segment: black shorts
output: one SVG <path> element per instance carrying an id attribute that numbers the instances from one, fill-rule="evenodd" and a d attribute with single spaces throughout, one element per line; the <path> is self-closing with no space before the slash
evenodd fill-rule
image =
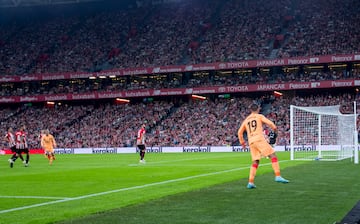
<path id="1" fill-rule="evenodd" d="M 22 149 L 20 149 L 16 148 L 14 152 L 18 154 L 21 154 L 22 153 Z"/>
<path id="2" fill-rule="evenodd" d="M 13 146 L 9 149 L 14 153 L 18 152 L 17 151 L 16 146 Z"/>
<path id="3" fill-rule="evenodd" d="M 139 149 L 140 150 L 145 150 L 145 145 L 137 145 L 137 146 Z"/>
<path id="4" fill-rule="evenodd" d="M 20 148 L 19 153 L 29 153 L 29 149 L 27 148 L 23 149 L 21 149 Z"/>

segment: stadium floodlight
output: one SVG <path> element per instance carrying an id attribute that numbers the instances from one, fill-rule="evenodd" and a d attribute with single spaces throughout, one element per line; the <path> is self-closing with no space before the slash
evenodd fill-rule
<path id="1" fill-rule="evenodd" d="M 191 95 L 192 98 L 201 100 L 205 100 L 206 98 L 206 97 L 198 95 L 192 94 L 194 95 Z"/>
<path id="2" fill-rule="evenodd" d="M 274 95 L 277 96 L 282 96 L 284 94 L 278 91 L 274 91 Z"/>
<path id="3" fill-rule="evenodd" d="M 349 158 L 354 158 L 354 162 L 358 164 L 358 146 L 357 142 L 356 113 L 356 107 L 354 102 L 354 114 L 342 114 L 340 111 L 340 105 L 333 106 L 303 107 L 291 105 L 290 108 L 290 140 L 291 160 L 331 160 L 329 161 L 341 160 Z"/>
<path id="4" fill-rule="evenodd" d="M 129 103 L 130 101 L 131 100 L 119 98 L 116 98 L 116 101 L 122 103 Z"/>

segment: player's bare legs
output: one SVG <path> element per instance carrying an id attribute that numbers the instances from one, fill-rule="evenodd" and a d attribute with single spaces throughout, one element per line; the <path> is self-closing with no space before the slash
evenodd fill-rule
<path id="1" fill-rule="evenodd" d="M 249 176 L 249 181 L 247 187 L 247 188 L 251 189 L 252 188 L 256 188 L 255 183 L 254 185 L 254 180 L 256 175 L 257 169 L 259 165 L 259 160 L 254 160 L 251 166 Z"/>
<path id="2" fill-rule="evenodd" d="M 283 183 L 287 183 L 290 182 L 282 177 L 281 176 L 279 163 L 276 155 L 274 154 L 276 153 L 273 153 L 269 155 L 269 157 L 272 163 L 272 167 L 274 171 L 275 177 L 275 181 L 278 182 Z"/>
<path id="3" fill-rule="evenodd" d="M 49 161 L 49 165 L 53 165 L 52 164 L 55 159 L 55 154 L 52 152 L 46 152 L 45 156 L 46 154 L 46 156 Z"/>
<path id="4" fill-rule="evenodd" d="M 10 167 L 13 168 L 13 165 L 18 158 L 20 158 L 24 163 L 24 158 L 23 158 L 21 153 L 19 153 L 15 152 L 9 160 L 8 160 L 10 164 Z"/>
<path id="5" fill-rule="evenodd" d="M 52 165 L 54 158 L 54 154 L 53 153 L 49 153 L 49 165 Z"/>
<path id="6" fill-rule="evenodd" d="M 145 163 L 144 156 L 145 158 L 145 150 L 140 150 L 140 163 Z"/>

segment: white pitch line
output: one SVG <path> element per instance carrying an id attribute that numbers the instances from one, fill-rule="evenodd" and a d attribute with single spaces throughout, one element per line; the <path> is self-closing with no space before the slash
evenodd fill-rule
<path id="1" fill-rule="evenodd" d="M 172 160 L 171 161 L 169 160 L 165 161 L 161 161 L 151 162 L 153 161 L 146 163 L 151 165 L 155 164 L 159 164 L 170 163 L 186 161 L 201 160 L 205 160 L 207 159 L 208 161 L 208 158 L 190 158 L 186 159 Z M 134 163 L 132 164 L 127 165 L 130 166 L 143 166 L 147 164 L 144 164 L 138 163 Z M 220 156 L 222 157 L 218 156 L 220 157 L 212 157 L 216 159 L 223 158 L 229 158 L 229 156 Z M 242 156 L 241 154 L 240 156 Z M 247 154 L 246 156 L 248 156 Z"/>
<path id="2" fill-rule="evenodd" d="M 11 198 L 20 199 L 58 199 L 56 200 L 65 199 L 69 199 L 66 197 L 52 197 L 48 196 L 50 197 L 46 196 L 4 196 L 0 195 L 0 198 L 9 198 L 13 199 Z"/>
<path id="3" fill-rule="evenodd" d="M 60 200 L 36 204 L 15 208 L 0 211 L 0 214 L 8 213 L 10 212 L 28 209 L 44 206 L 48 205 L 61 203 L 71 201 L 79 200 L 93 197 L 105 195 L 115 193 L 132 190 L 136 189 L 140 189 L 155 186 L 160 185 L 177 182 L 203 177 L 220 174 L 236 171 L 247 169 L 249 169 L 249 167 L 243 167 L 239 168 L 236 168 L 228 170 L 221 171 L 210 173 L 203 174 L 192 176 L 181 178 L 152 183 L 148 184 L 124 188 L 108 191 L 91 194 L 76 197 L 72 198 L 65 198 Z M 271 163 L 270 163 L 265 163 L 267 164 L 263 164 L 260 166 L 271 165 Z M 283 162 L 287 162 L 285 161 L 280 161 Z"/>

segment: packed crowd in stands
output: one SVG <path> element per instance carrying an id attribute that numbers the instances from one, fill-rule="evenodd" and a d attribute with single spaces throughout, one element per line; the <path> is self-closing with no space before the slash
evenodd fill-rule
<path id="1" fill-rule="evenodd" d="M 296 5 L 294 5 L 294 14 L 295 20 L 290 23 L 289 27 L 285 30 L 287 38 L 285 43 L 279 52 L 279 57 L 286 57 L 319 55 L 360 53 L 360 30 L 356 28 L 352 25 L 360 22 L 360 16 L 358 12 L 360 5 L 360 1 L 332 1 L 330 2 L 325 0 L 315 1 L 307 0 L 305 1 L 295 1 Z"/>
<path id="2" fill-rule="evenodd" d="M 211 2 L 201 0 L 190 3 L 159 6 L 155 9 L 151 8 L 146 9 L 142 8 L 129 10 L 107 11 L 83 16 L 79 15 L 63 18 L 52 18 L 48 21 L 39 21 L 22 24 L 12 24 L 2 27 L 3 33 L 0 33 L 0 74 L 11 75 L 18 74 L 47 73 L 100 70 L 104 68 L 117 68 L 140 67 L 156 65 L 179 64 L 183 53 L 186 49 L 191 39 L 197 36 L 201 33 L 202 22 L 206 21 L 211 14 L 212 6 Z"/>
<path id="3" fill-rule="evenodd" d="M 64 58 L 54 58 L 53 52 L 57 46 L 61 44 L 63 36 L 70 31 L 72 26 L 78 22 L 74 19 L 68 18 L 58 18 L 47 21 L 49 22 L 39 21 L 31 21 L 25 24 L 19 24 L 15 23 L 7 26 L 1 27 L 0 38 L 0 74 L 5 75 L 13 75 L 30 74 L 34 72 L 31 69 L 34 65 L 43 63 L 49 59 L 61 61 L 65 64 Z M 66 69 L 71 72 L 71 67 L 69 66 Z M 54 72 L 56 71 L 49 70 L 45 72 Z"/>
<path id="4" fill-rule="evenodd" d="M 360 30 L 359 1 L 354 0 L 336 1 L 285 0 L 258 1 L 244 0 L 208 1 L 195 1 L 126 10 L 100 12 L 90 15 L 78 15 L 52 18 L 45 21 L 31 20 L 10 24 L 0 24 L 0 75 L 15 75 L 83 71 L 97 71 L 105 69 L 158 66 L 191 63 L 202 63 L 295 56 L 356 53 L 360 51 Z M 12 126 L 15 130 L 23 124 L 27 125 L 30 148 L 39 148 L 39 135 L 41 129 L 49 129 L 55 136 L 58 142 L 58 147 L 126 147 L 133 146 L 137 129 L 145 120 L 148 132 L 147 143 L 151 146 L 182 146 L 189 145 L 214 146 L 238 144 L 236 133 L 240 123 L 248 113 L 247 105 L 254 101 L 261 102 L 261 98 L 251 98 L 243 96 L 229 99 L 211 99 L 203 101 L 183 100 L 176 102 L 169 100 L 115 105 L 111 103 L 68 104 L 56 105 L 52 108 L 37 105 L 18 108 L 0 108 L 1 127 L 5 128 Z M 82 93 L 92 91 L 101 91 L 229 85 L 299 81 L 338 80 L 336 79 L 360 78 L 360 71 L 355 69 L 351 71 L 343 70 L 333 71 L 302 72 L 267 74 L 237 74 L 224 76 L 216 74 L 190 77 L 186 80 L 179 76 L 169 77 L 163 76 L 151 79 L 135 76 L 120 78 L 116 81 L 108 79 L 101 80 L 51 81 L 44 85 L 39 82 L 10 83 L 2 86 L 0 96 L 29 95 L 67 93 Z M 309 106 L 341 104 L 344 111 L 351 110 L 350 102 L 360 99 L 353 93 L 339 93 L 334 95 L 283 96 L 272 101 L 268 116 L 279 126 L 279 136 L 277 144 L 282 145 L 289 144 L 289 105 Z M 274 43 L 276 37 L 279 42 Z"/>
<path id="5" fill-rule="evenodd" d="M 4 24 L 0 24 L 0 75 L 12 75 L 82 71 L 96 71 L 106 69 L 171 65 L 189 63 L 197 63 L 278 57 L 351 53 L 359 52 L 360 27 L 355 24 L 360 24 L 360 17 L 357 10 L 360 4 L 357 0 L 335 1 L 313 1 L 285 0 L 259 1 L 241 0 L 213 1 L 197 0 L 160 5 L 147 8 L 101 11 L 90 15 L 86 14 L 49 18 L 45 20 L 32 20 L 30 16 L 24 21 Z M 272 49 L 279 49 L 278 54 L 272 54 Z M 274 47 L 274 40 L 281 41 Z"/>
<path id="6" fill-rule="evenodd" d="M 194 100 L 185 100 L 176 102 L 170 101 L 141 102 L 132 104 L 124 104 L 116 105 L 108 103 L 76 105 L 60 105 L 50 108 L 43 106 L 32 106 L 14 110 L 6 109 L 0 110 L 0 114 L 7 115 L 1 121 L 1 126 L 17 128 L 22 124 L 26 124 L 30 147 L 35 148 L 39 147 L 39 135 L 41 129 L 49 129 L 58 140 L 58 148 L 111 147 L 127 147 L 134 146 L 137 131 L 144 121 L 148 132 L 146 141 L 149 146 L 213 146 L 238 145 L 237 138 L 237 130 L 241 122 L 249 112 L 248 105 L 253 102 L 271 104 L 264 113 L 277 124 L 279 133 L 277 145 L 284 145 L 289 144 L 289 105 L 308 106 L 342 105 L 343 112 L 350 112 L 352 108 L 352 102 L 355 100 L 359 101 L 359 97 L 352 93 L 342 93 L 333 95 L 327 94 L 275 98 L 265 102 L 263 98 L 235 97 L 230 99 Z"/>
<path id="7" fill-rule="evenodd" d="M 206 34 L 202 36 L 202 42 L 198 49 L 191 49 L 191 58 L 192 63 L 208 63 L 220 61 L 236 61 L 252 59 L 263 59 L 269 57 L 271 43 L 276 35 L 281 29 L 283 18 L 287 15 L 288 11 L 286 7 L 291 2 L 287 0 L 275 1 L 268 1 L 264 0 L 256 1 L 245 1 L 241 4 L 235 0 L 231 0 L 224 3 L 215 24 L 213 24 L 213 29 L 209 29 Z"/>
<path id="8" fill-rule="evenodd" d="M 220 3 L 213 1 L 191 1 L 181 5 L 173 4 L 160 6 L 153 11 L 142 28 L 138 30 L 137 35 L 129 39 L 122 48 L 120 54 L 112 58 L 109 62 L 114 68 L 141 67 L 147 67 L 159 65 L 173 65 L 180 64 L 183 59 L 185 51 L 190 43 L 200 35 L 203 30 L 203 24 L 209 20 L 215 8 L 213 7 Z"/>
<path id="9" fill-rule="evenodd" d="M 243 97 L 242 100 L 221 100 L 217 99 L 213 101 L 191 101 L 184 103 L 169 116 L 161 122 L 154 133 L 151 136 L 148 141 L 155 145 L 186 146 L 217 146 L 232 145 L 235 140 L 236 142 L 236 130 L 241 118 L 243 118 L 246 111 L 246 107 L 242 107 L 243 104 L 249 104 L 251 100 Z"/>

